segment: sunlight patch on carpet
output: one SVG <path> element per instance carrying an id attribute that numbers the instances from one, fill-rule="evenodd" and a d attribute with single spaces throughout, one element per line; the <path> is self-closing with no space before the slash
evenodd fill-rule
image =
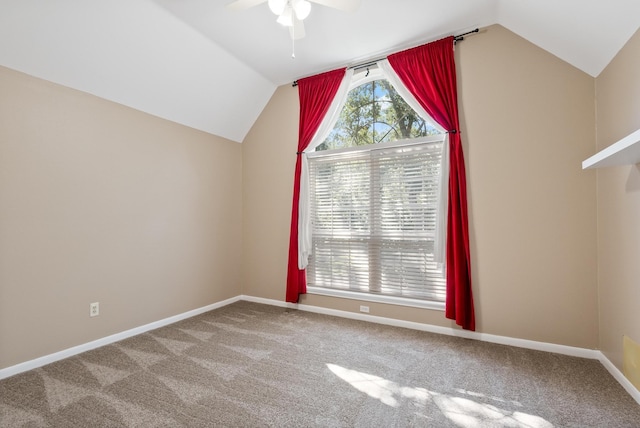
<path id="1" fill-rule="evenodd" d="M 351 385 L 358 390 L 374 398 L 391 407 L 398 407 L 400 404 L 397 398 L 403 397 L 408 398 L 414 401 L 418 404 L 425 404 L 430 398 L 429 392 L 425 389 L 421 388 L 414 388 L 402 387 L 396 383 L 378 376 L 373 375 L 342 367 L 338 365 L 330 364 L 326 366 L 337 376 Z"/>
<path id="2" fill-rule="evenodd" d="M 343 367 L 338 365 L 327 363 L 326 365 L 331 372 L 358 390 L 388 406 L 399 407 L 402 401 L 408 400 L 418 407 L 424 408 L 427 403 L 431 401 L 437 405 L 440 410 L 450 421 L 463 428 L 472 428 L 484 426 L 489 423 L 505 427 L 522 428 L 554 428 L 551 423 L 540 417 L 522 412 L 505 410 L 493 405 L 476 401 L 469 398 L 440 393 L 421 388 L 408 387 L 378 376 Z M 521 407 L 520 403 L 497 398 L 493 401 L 499 401 Z M 483 394 L 464 391 L 469 396 L 484 398 Z"/>

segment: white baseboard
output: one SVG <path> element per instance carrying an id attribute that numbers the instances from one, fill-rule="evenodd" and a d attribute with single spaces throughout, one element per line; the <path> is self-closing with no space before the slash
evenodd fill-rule
<path id="1" fill-rule="evenodd" d="M 0 370 L 0 380 L 66 358 L 146 332 L 231 304 L 240 300 L 328 315 L 429 332 L 530 349 L 590 359 L 599 360 L 610 373 L 640 405 L 640 393 L 622 373 L 601 351 L 548 343 L 482 333 L 395 319 L 301 304 L 294 304 L 276 300 L 244 295 L 240 295 L 229 299 L 154 322 L 61 351 Z"/>
<path id="2" fill-rule="evenodd" d="M 251 302 L 264 304 L 273 306 L 293 308 L 298 308 L 299 305 L 297 304 L 288 303 L 284 301 L 282 301 L 258 297 L 245 295 L 240 295 L 238 300 L 242 300 Z"/>
<path id="3" fill-rule="evenodd" d="M 608 371 L 635 400 L 640 405 L 640 392 L 624 375 L 602 352 L 598 351 L 599 355 L 599 360 Z"/>
<path id="4" fill-rule="evenodd" d="M 240 300 L 240 295 L 232 298 L 167 318 L 102 338 L 83 344 L 41 357 L 0 370 L 0 380 L 26 371 L 41 367 L 48 364 L 103 346 L 171 324 L 227 305 L 236 302 Z"/>
<path id="5" fill-rule="evenodd" d="M 294 308 L 305 311 L 376 323 L 453 336 L 518 347 L 591 359 L 600 359 L 600 351 L 568 346 L 515 338 L 508 337 L 451 328 L 376 316 L 368 314 L 344 311 L 315 306 L 300 304 L 294 304 L 242 295 L 239 299 L 249 301 L 277 306 Z"/>

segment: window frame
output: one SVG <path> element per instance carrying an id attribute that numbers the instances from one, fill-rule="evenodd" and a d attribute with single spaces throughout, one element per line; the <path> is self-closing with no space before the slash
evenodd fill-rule
<path id="1" fill-rule="evenodd" d="M 360 292 L 307 285 L 307 293 L 310 294 L 349 299 L 370 302 L 375 302 L 396 305 L 443 311 L 445 310 L 445 302 L 398 296 L 379 294 L 368 292 Z M 361 146 L 319 151 L 312 151 L 305 153 L 310 160 L 314 158 L 347 154 L 351 152 L 359 152 L 390 149 L 396 147 L 405 147 L 413 145 L 421 145 L 427 143 L 438 143 L 446 144 L 448 140 L 445 133 L 435 135 L 406 140 L 402 140 Z M 367 80 L 371 79 L 375 81 L 376 76 L 370 76 Z M 361 84 L 365 83 L 362 78 L 358 83 Z"/>

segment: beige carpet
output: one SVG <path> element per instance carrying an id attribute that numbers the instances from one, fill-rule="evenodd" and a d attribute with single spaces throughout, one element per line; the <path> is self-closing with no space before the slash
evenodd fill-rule
<path id="1" fill-rule="evenodd" d="M 640 407 L 597 361 L 479 342 L 245 302 L 239 302 L 184 321 L 0 381 L 0 427 L 342 427 L 640 427 Z"/>

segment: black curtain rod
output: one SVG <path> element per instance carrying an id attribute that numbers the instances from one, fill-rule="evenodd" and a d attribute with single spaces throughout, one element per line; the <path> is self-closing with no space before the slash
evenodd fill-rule
<path id="1" fill-rule="evenodd" d="M 380 58 L 366 61 L 366 62 L 347 67 L 347 69 L 352 69 L 356 70 L 364 68 L 371 66 L 375 64 L 379 61 L 387 57 L 382 57 Z M 460 41 L 463 41 L 465 36 L 475 33 L 479 33 L 479 28 L 475 29 L 467 32 L 456 36 L 454 36 L 454 44 Z M 299 81 L 295 80 L 292 84 L 292 87 L 296 87 Z"/>
<path id="2" fill-rule="evenodd" d="M 460 41 L 464 40 L 464 36 L 479 32 L 479 28 L 477 28 L 475 29 L 462 34 L 455 36 L 454 37 L 454 43 Z"/>

